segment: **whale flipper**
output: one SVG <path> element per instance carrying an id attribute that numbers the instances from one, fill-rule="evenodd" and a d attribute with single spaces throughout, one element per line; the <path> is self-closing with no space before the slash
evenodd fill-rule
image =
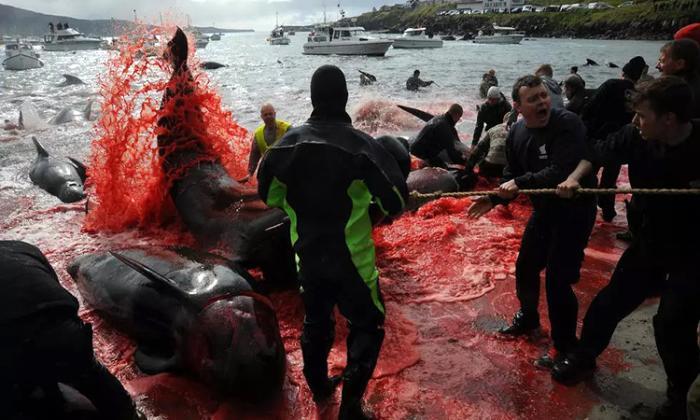
<path id="1" fill-rule="evenodd" d="M 48 152 L 34 136 L 32 136 L 32 140 L 36 148 L 38 156 L 43 158 L 47 158 L 49 157 L 49 153 Z"/>
<path id="2" fill-rule="evenodd" d="M 153 269 L 131 258 L 119 253 L 110 251 L 110 254 L 128 266 L 141 274 L 148 279 L 160 290 L 176 297 L 184 303 L 189 303 L 190 301 L 186 293 L 181 289 L 177 285 L 173 280 L 159 273 Z"/>
<path id="3" fill-rule="evenodd" d="M 83 182 L 85 182 L 85 181 L 87 177 L 87 168 L 83 163 L 76 159 L 69 157 L 68 156 L 68 160 L 75 166 L 77 172 Z"/>
<path id="4" fill-rule="evenodd" d="M 407 112 L 426 122 L 427 122 L 433 118 L 434 118 L 434 115 L 419 109 L 401 105 L 397 105 L 398 107 Z"/>
<path id="5" fill-rule="evenodd" d="M 32 130 L 37 130 L 46 128 L 47 126 L 39 113 L 38 109 L 29 101 L 24 101 L 20 107 L 18 124 L 21 129 Z"/>

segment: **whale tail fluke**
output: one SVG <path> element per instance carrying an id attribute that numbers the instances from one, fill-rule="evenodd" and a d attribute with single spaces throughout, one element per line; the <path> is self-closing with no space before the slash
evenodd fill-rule
<path id="1" fill-rule="evenodd" d="M 38 156 L 41 157 L 49 157 L 49 153 L 48 152 L 41 144 L 37 139 L 36 137 L 32 136 L 32 140 L 36 148 Z"/>

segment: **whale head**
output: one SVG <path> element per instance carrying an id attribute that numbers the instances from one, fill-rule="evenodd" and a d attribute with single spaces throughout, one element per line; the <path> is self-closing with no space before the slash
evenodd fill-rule
<path id="1" fill-rule="evenodd" d="M 234 395 L 247 399 L 263 400 L 277 395 L 281 389 L 285 373 L 286 364 L 284 347 L 282 343 L 275 313 L 266 298 L 253 295 L 233 295 L 212 301 L 198 314 L 196 325 L 187 340 L 186 362 L 206 382 L 214 384 L 219 391 L 227 395 Z"/>
<path id="2" fill-rule="evenodd" d="M 63 183 L 58 193 L 58 197 L 62 202 L 67 203 L 71 203 L 79 201 L 85 198 L 84 187 L 82 183 L 74 180 L 69 180 Z"/>

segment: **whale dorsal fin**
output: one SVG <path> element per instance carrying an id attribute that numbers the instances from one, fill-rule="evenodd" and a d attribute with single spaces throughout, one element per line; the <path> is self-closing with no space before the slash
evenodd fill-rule
<path id="1" fill-rule="evenodd" d="M 37 152 L 37 154 L 41 157 L 49 157 L 49 153 L 48 152 L 34 136 L 32 136 L 32 140 L 36 148 Z"/>
<path id="2" fill-rule="evenodd" d="M 83 163 L 76 159 L 69 157 L 68 158 L 73 165 L 76 169 L 83 183 L 85 181 L 87 177 L 87 168 Z"/>
<path id="3" fill-rule="evenodd" d="M 157 272 L 151 268 L 131 258 L 116 252 L 110 251 L 110 254 L 128 266 L 144 276 L 152 282 L 157 287 L 161 290 L 174 296 L 185 303 L 191 304 L 191 302 L 186 293 L 181 289 L 177 285 L 173 280 Z"/>
<path id="4" fill-rule="evenodd" d="M 84 82 L 79 78 L 75 76 L 68 74 L 64 74 L 62 75 L 65 79 L 66 80 L 62 83 L 66 85 L 71 85 L 84 84 Z"/>
<path id="5" fill-rule="evenodd" d="M 434 116 L 434 115 L 419 109 L 406 106 L 402 105 L 397 105 L 398 107 L 407 112 L 426 122 L 430 121 Z"/>

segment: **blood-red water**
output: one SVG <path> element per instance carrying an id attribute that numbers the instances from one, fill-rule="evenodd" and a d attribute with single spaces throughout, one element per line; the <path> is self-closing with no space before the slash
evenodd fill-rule
<path id="1" fill-rule="evenodd" d="M 380 282 L 387 306 L 386 339 L 365 399 L 380 418 L 399 419 L 411 418 L 500 419 L 583 418 L 599 398 L 586 386 L 567 388 L 554 383 L 547 372 L 538 371 L 531 362 L 547 350 L 549 341 L 546 334 L 531 340 L 504 340 L 494 333 L 498 326 L 517 309 L 512 271 L 523 228 L 530 211 L 526 199 L 515 200 L 508 208 L 499 207 L 476 222 L 465 217 L 471 199 L 440 199 L 375 230 Z M 155 147 L 155 129 L 161 97 L 170 73 L 155 59 L 137 58 L 137 47 L 127 47 L 111 59 L 101 83 L 104 102 L 96 133 L 91 162 L 91 212 L 85 217 L 81 205 L 59 206 L 46 210 L 35 210 L 32 200 L 23 200 L 16 209 L 0 209 L 7 216 L 0 221 L 5 236 L 36 243 L 51 261 L 65 286 L 78 295 L 64 268 L 76 257 L 85 253 L 135 246 L 159 247 L 183 240 L 180 230 L 162 227 L 167 201 Z M 317 408 L 303 379 L 299 339 L 304 310 L 296 291 L 272 293 L 287 354 L 288 372 L 280 398 L 268 404 L 252 405 L 218 396 L 187 375 L 163 374 L 146 377 L 133 364 L 134 343 L 105 322 L 81 301 L 81 317 L 93 324 L 96 356 L 123 382 L 138 404 L 153 419 L 236 419 L 245 418 L 332 419 L 337 413 L 340 391 L 329 404 Z M 234 176 L 241 175 L 248 146 L 243 129 L 236 125 L 202 75 L 194 74 L 200 94 L 193 96 L 207 118 L 207 142 Z M 622 226 L 598 223 L 592 236 L 577 291 L 583 313 L 597 291 L 606 282 L 623 247 L 613 236 Z M 347 328 L 338 315 L 336 342 L 328 362 L 334 374 L 344 366 Z M 603 379 L 625 369 L 621 352 L 613 348 L 603 353 L 596 376 Z M 548 324 L 544 302 L 541 306 L 545 331 Z M 494 187 L 481 183 L 478 188 Z"/>

